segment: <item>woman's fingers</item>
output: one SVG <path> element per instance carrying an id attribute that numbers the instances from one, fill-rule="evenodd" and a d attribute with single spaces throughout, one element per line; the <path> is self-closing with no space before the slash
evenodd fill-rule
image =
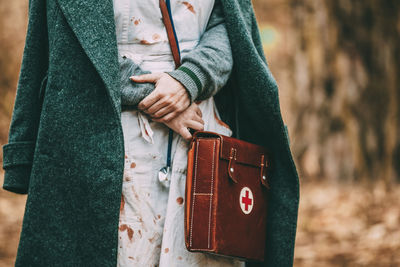
<path id="1" fill-rule="evenodd" d="M 202 117 L 198 116 L 198 114 L 197 113 L 194 117 L 193 115 L 193 120 L 197 121 L 198 122 L 203 124 L 204 126 L 204 119 L 203 121 Z"/>
<path id="2" fill-rule="evenodd" d="M 192 136 L 188 128 L 186 127 L 182 127 L 178 133 L 185 139 L 189 141 L 192 137 Z"/>
<path id="3" fill-rule="evenodd" d="M 173 111 L 162 117 L 161 116 L 161 121 L 167 123 L 165 122 L 169 122 L 174 119 L 178 116 L 179 116 L 180 113 L 176 111 Z"/>
<path id="4" fill-rule="evenodd" d="M 192 129 L 200 131 L 204 130 L 204 124 L 194 120 L 189 120 L 185 123 L 186 125 L 186 127 L 192 128 Z"/>
<path id="5" fill-rule="evenodd" d="M 161 118 L 165 116 L 167 114 L 169 114 L 174 111 L 174 108 L 175 107 L 166 105 L 167 106 L 161 107 L 163 108 L 158 108 L 158 110 L 155 110 L 157 111 L 152 113 L 150 112 L 149 113 L 150 115 L 155 118 Z M 154 105 L 151 107 L 152 108 Z M 150 108 L 149 110 L 150 111 Z"/>
<path id="6" fill-rule="evenodd" d="M 135 76 L 131 76 L 130 79 L 131 80 L 135 82 L 142 83 L 148 82 L 149 83 L 156 83 L 161 77 L 163 73 L 159 72 L 161 73 L 156 73 L 144 74 Z"/>
<path id="7" fill-rule="evenodd" d="M 187 108 L 193 110 L 195 113 L 201 117 L 202 117 L 202 112 L 198 105 L 195 103 L 193 103 Z"/>
<path id="8" fill-rule="evenodd" d="M 197 108 L 196 110 L 196 114 L 201 117 L 202 117 L 202 112 L 200 108 Z"/>
<path id="9" fill-rule="evenodd" d="M 134 78 L 133 81 L 143 82 L 156 81 L 155 90 L 141 101 L 138 106 L 138 108 L 153 117 L 161 118 L 165 121 L 169 121 L 185 110 L 190 104 L 189 94 L 182 84 L 166 73 L 155 73 L 153 74 L 140 75 Z M 165 118 L 164 116 L 169 116 Z"/>
<path id="10" fill-rule="evenodd" d="M 165 103 L 167 102 L 163 100 L 163 97 L 162 97 L 152 105 L 143 111 L 153 117 L 154 117 L 155 113 L 156 113 L 162 109 L 168 107 L 168 103 Z M 157 117 L 159 117 L 158 115 Z"/>
<path id="11" fill-rule="evenodd" d="M 140 102 L 139 101 L 138 107 L 139 109 L 144 111 L 148 109 L 154 104 L 161 99 L 162 96 L 158 93 L 159 92 L 155 90 L 147 96 Z"/>
<path id="12" fill-rule="evenodd" d="M 178 113 L 175 111 L 169 113 L 165 116 L 161 118 L 153 118 L 154 121 L 163 123 L 186 139 L 186 140 L 190 140 L 192 136 L 188 128 L 195 130 L 204 130 L 204 122 L 196 109 L 199 108 L 195 104 L 191 104 L 196 106 L 191 106 L 182 112 Z M 166 119 L 173 114 L 177 115 L 172 119 L 167 121 Z"/>
<path id="13" fill-rule="evenodd" d="M 184 107 L 182 103 L 183 101 L 176 96 L 171 96 L 159 93 L 163 97 L 145 111 L 148 113 L 156 117 L 161 117 L 172 111 L 176 111 L 180 112 L 184 110 Z M 167 110 L 167 113 L 165 113 L 165 110 Z"/>

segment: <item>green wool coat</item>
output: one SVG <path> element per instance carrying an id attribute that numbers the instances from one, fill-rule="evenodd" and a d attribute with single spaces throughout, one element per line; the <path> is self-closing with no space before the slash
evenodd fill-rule
<path id="1" fill-rule="evenodd" d="M 5 171 L 4 189 L 17 193 L 28 194 L 22 229 L 15 266 L 116 266 L 118 238 L 118 226 L 124 164 L 124 142 L 120 119 L 121 107 L 117 48 L 112 0 L 30 0 L 28 30 L 8 141 L 3 147 L 3 167 Z M 229 81 L 215 98 L 223 120 L 231 126 L 235 136 L 247 141 L 266 146 L 270 149 L 273 159 L 273 168 L 270 180 L 269 210 L 267 228 L 267 246 L 264 263 L 258 266 L 291 266 L 293 262 L 299 195 L 298 175 L 291 154 L 286 129 L 281 117 L 277 85 L 269 69 L 264 55 L 251 0 L 222 0 L 234 61 L 234 68 Z"/>

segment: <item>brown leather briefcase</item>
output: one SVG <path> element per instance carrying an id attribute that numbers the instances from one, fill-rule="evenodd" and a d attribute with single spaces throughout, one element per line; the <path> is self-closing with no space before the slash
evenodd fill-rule
<path id="1" fill-rule="evenodd" d="M 260 146 L 230 137 L 207 131 L 196 131 L 193 136 L 188 156 L 188 164 L 186 186 L 185 217 L 185 230 L 186 246 L 189 251 L 196 252 L 205 252 L 252 261 L 263 261 L 266 237 L 267 198 L 269 186 L 268 182 L 269 162 L 266 149 Z"/>

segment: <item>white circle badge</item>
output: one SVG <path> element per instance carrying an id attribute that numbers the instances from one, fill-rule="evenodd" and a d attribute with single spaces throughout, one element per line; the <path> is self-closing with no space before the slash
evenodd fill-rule
<path id="1" fill-rule="evenodd" d="M 254 205 L 254 200 L 252 191 L 247 187 L 243 187 L 240 193 L 240 195 L 239 200 L 241 209 L 244 214 L 248 214 L 251 212 Z"/>

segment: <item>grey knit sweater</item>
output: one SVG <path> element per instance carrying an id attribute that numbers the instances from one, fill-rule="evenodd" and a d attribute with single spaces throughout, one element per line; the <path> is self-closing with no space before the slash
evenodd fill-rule
<path id="1" fill-rule="evenodd" d="M 196 47 L 181 59 L 182 65 L 174 71 L 166 72 L 171 76 L 177 80 L 185 87 L 189 94 L 191 102 L 206 99 L 216 94 L 221 87 L 226 83 L 230 75 L 233 66 L 233 62 L 231 48 L 225 25 L 224 16 L 220 0 L 216 0 L 205 31 Z M 133 60 L 121 56 L 119 59 L 120 66 L 121 88 L 121 104 L 124 106 L 136 106 L 144 98 L 154 90 L 154 84 L 148 83 L 135 83 L 129 79 L 130 76 L 151 73 L 140 68 Z"/>

